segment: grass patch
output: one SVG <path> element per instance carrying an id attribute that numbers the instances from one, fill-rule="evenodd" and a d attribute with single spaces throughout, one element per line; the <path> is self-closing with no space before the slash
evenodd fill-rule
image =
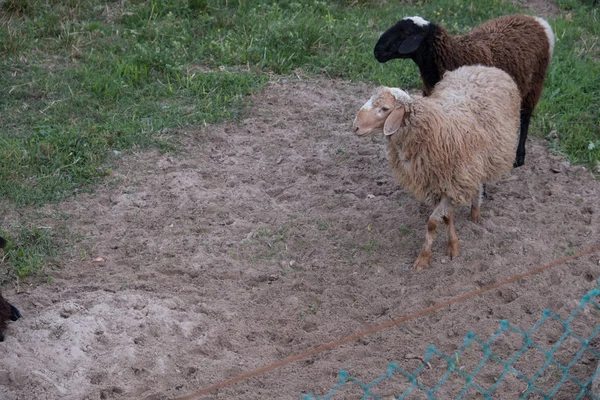
<path id="1" fill-rule="evenodd" d="M 316 223 L 318 229 L 322 231 L 325 231 L 329 229 L 329 225 L 328 222 L 320 220 L 317 220 Z"/>
<path id="2" fill-rule="evenodd" d="M 410 230 L 408 226 L 404 226 L 404 225 L 398 228 L 400 232 L 404 234 L 409 233 Z"/>
<path id="3" fill-rule="evenodd" d="M 282 259 L 287 252 L 287 247 L 286 240 L 288 239 L 290 227 L 288 226 L 283 226 L 275 231 L 268 228 L 261 228 L 256 230 L 248 239 L 243 241 L 239 251 L 245 256 L 253 262 L 264 260 Z"/>
<path id="4" fill-rule="evenodd" d="M 597 7 L 591 8 L 591 0 L 580 4 L 574 1 L 559 1 L 560 5 L 566 8 L 568 12 L 565 16 L 552 19 L 551 23 L 558 39 L 553 60 L 549 70 L 542 99 L 536 111 L 536 117 L 533 123 L 535 134 L 546 135 L 552 132 L 556 138 L 554 146 L 569 156 L 571 162 L 587 164 L 593 168 L 600 159 L 600 89 L 600 26 L 600 13 Z"/>
<path id="5" fill-rule="evenodd" d="M 374 240 L 370 240 L 369 243 L 368 243 L 364 245 L 359 245 L 359 248 L 367 254 L 369 255 L 373 253 L 373 252 L 377 247 L 376 241 Z"/>
<path id="6" fill-rule="evenodd" d="M 452 0 L 387 2 L 360 0 L 305 0 L 273 2 L 262 0 L 233 1 L 221 0 L 120 0 L 6 0 L 0 3 L 0 197 L 7 207 L 38 206 L 77 193 L 111 174 L 114 151 L 125 152 L 134 148 L 173 148 L 165 129 L 234 119 L 243 112 L 247 95 L 265 86 L 271 74 L 303 73 L 410 88 L 421 86 L 417 68 L 410 60 L 378 64 L 371 54 L 378 35 L 404 15 L 419 15 L 446 26 L 452 33 L 461 33 L 490 18 L 521 11 L 511 0 L 483 0 L 475 2 Z M 559 0 L 562 15 L 549 19 L 558 39 L 544 94 L 533 121 L 533 133 L 544 136 L 555 130 L 555 149 L 567 153 L 572 162 L 595 164 L 600 158 L 600 24 L 596 0 Z"/>
<path id="7" fill-rule="evenodd" d="M 106 1 L 7 0 L 0 5 L 0 195 L 15 205 L 42 204 L 64 198 L 109 174 L 113 150 L 125 151 L 134 147 L 166 146 L 164 128 L 216 122 L 237 117 L 243 109 L 244 96 L 262 87 L 268 81 L 267 73 L 289 74 L 297 70 L 339 78 L 412 88 L 420 86 L 418 71 L 411 61 L 395 61 L 382 65 L 375 61 L 371 53 L 379 33 L 402 16 L 417 14 L 445 25 L 452 33 L 460 33 L 489 18 L 520 11 L 511 1 L 484 0 L 468 3 L 458 0 L 438 0 L 434 2 L 314 1 L 269 2 L 265 1 L 140 0 Z M 534 132 L 543 135 L 556 130 L 560 148 L 575 162 L 594 164 L 600 157 L 600 56 L 598 10 L 591 1 L 560 0 L 564 15 L 550 19 L 559 39 L 544 94 L 534 122 Z"/>
<path id="8" fill-rule="evenodd" d="M 4 231 L 0 230 L 1 236 L 5 238 L 8 242 L 6 246 L 0 254 L 0 284 L 15 277 L 20 278 L 39 273 L 47 263 L 53 261 L 58 253 L 59 247 L 57 242 L 54 237 L 54 231 L 48 228 L 41 228 L 34 226 L 22 226 L 15 230 L 15 235 L 11 237 L 6 235 Z"/>

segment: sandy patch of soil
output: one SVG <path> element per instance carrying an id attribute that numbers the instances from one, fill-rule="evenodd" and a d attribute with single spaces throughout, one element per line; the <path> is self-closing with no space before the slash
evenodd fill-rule
<path id="1" fill-rule="evenodd" d="M 560 10 L 559 6 L 555 2 L 551 0 L 512 0 L 513 2 L 533 11 L 538 15 L 544 17 L 553 17 L 559 14 Z"/>

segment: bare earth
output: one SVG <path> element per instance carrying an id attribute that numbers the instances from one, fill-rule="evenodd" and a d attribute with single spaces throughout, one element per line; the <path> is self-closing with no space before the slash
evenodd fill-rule
<path id="1" fill-rule="evenodd" d="M 84 238 L 63 261 L 64 269 L 52 271 L 53 283 L 21 283 L 21 293 L 6 288 L 3 295 L 21 308 L 24 318 L 10 326 L 0 362 L 0 399 L 172 399 L 319 345 L 522 272 L 597 244 L 600 236 L 600 185 L 581 167 L 551 172 L 561 162 L 538 140 L 529 141 L 526 164 L 498 183 L 489 184 L 480 226 L 469 221 L 467 207 L 457 210 L 456 221 L 461 256 L 450 261 L 444 257 L 446 233 L 437 236 L 431 268 L 418 274 L 410 269 L 423 239 L 430 211 L 398 186 L 387 166 L 387 143 L 382 137 L 358 138 L 350 133 L 351 121 L 374 87 L 335 81 L 274 83 L 253 98 L 253 107 L 244 121 L 199 130 L 192 128 L 173 133 L 186 149 L 178 154 L 143 153 L 125 157 L 109 183 L 90 195 L 82 195 L 57 207 L 69 215 L 68 225 Z M 344 369 L 367 382 L 382 374 L 391 360 L 412 371 L 430 343 L 448 353 L 456 351 L 469 330 L 487 339 L 503 319 L 528 330 L 547 307 L 566 317 L 599 276 L 599 254 L 593 254 L 509 286 L 236 385 L 206 398 L 233 399 L 293 399 L 302 393 L 324 394 L 335 384 L 337 371 Z M 527 385 L 511 376 L 499 390 L 499 398 L 515 398 Z M 375 392 L 387 399 L 408 386 L 400 377 L 379 386 Z M 549 348 L 563 330 L 552 324 L 536 340 Z M 533 354 L 518 365 L 531 376 L 541 366 L 539 354 Z M 595 371 L 596 363 L 588 354 L 576 368 L 584 379 Z M 422 381 L 431 382 L 446 370 L 444 363 L 437 359 Z M 598 312 L 582 314 L 581 329 L 588 330 L 600 322 Z M 364 392 L 351 385 L 334 399 L 358 399 Z M 441 399 L 457 395 L 460 382 L 449 383 L 438 393 Z M 518 337 L 497 351 L 506 355 L 521 347 Z M 494 383 L 494 371 L 484 371 L 478 379 L 487 387 Z M 573 399 L 573 385 L 565 384 L 566 393 L 555 398 Z M 563 355 L 578 351 L 574 343 Z M 105 258 L 105 262 L 93 263 L 95 257 Z"/>
<path id="2" fill-rule="evenodd" d="M 554 0 L 511 0 L 515 3 L 528 9 L 533 11 L 536 15 L 544 17 L 552 17 L 557 15 L 560 13 L 560 9 Z"/>

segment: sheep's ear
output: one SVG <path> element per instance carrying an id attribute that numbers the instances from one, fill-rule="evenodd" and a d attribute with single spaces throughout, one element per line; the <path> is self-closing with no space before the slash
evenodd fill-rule
<path id="1" fill-rule="evenodd" d="M 398 131 L 404 122 L 405 110 L 402 106 L 393 111 L 388 117 L 385 122 L 383 131 L 385 136 L 392 135 Z"/>
<path id="2" fill-rule="evenodd" d="M 397 50 L 399 54 L 408 54 L 412 53 L 417 50 L 421 43 L 425 37 L 425 33 L 421 33 L 412 35 L 405 39 L 400 45 Z"/>

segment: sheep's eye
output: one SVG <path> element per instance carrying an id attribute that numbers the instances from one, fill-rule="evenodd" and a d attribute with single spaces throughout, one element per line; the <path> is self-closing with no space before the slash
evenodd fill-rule
<path id="1" fill-rule="evenodd" d="M 382 112 L 388 112 L 389 110 L 390 109 L 386 107 L 383 107 L 379 110 Z"/>

